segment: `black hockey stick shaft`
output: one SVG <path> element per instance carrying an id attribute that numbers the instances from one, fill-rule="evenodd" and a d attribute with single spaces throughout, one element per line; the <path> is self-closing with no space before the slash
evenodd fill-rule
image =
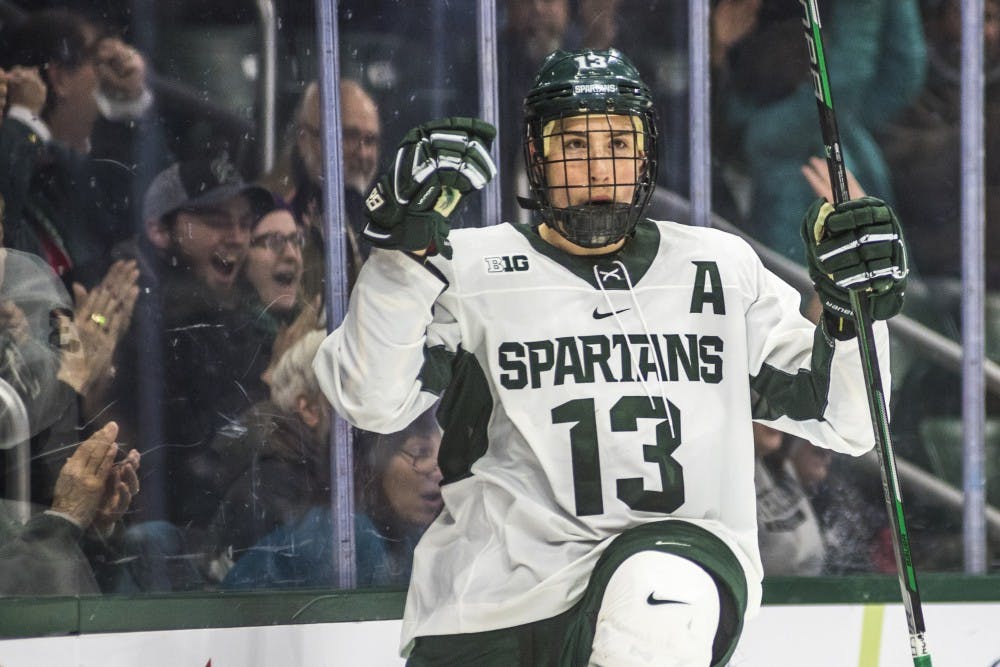
<path id="1" fill-rule="evenodd" d="M 869 296 L 866 291 L 850 290 L 850 296 L 862 361 L 865 385 L 880 466 L 884 495 L 892 533 L 892 541 L 899 581 L 910 634 L 911 653 L 915 667 L 930 667 L 932 663 L 925 636 L 925 627 L 903 508 L 894 455 L 891 444 L 885 398 L 874 338 Z M 820 123 L 835 205 L 849 200 L 846 169 L 843 158 L 830 87 L 825 51 L 823 45 L 817 0 L 799 0 L 804 12 L 803 22 L 817 101 Z"/>

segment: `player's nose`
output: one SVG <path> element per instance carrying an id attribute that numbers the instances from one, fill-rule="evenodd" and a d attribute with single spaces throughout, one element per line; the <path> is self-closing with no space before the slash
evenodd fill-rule
<path id="1" fill-rule="evenodd" d="M 590 158 L 588 165 L 589 176 L 591 183 L 601 183 L 610 182 L 614 172 L 614 163 L 609 155 L 597 155 Z"/>

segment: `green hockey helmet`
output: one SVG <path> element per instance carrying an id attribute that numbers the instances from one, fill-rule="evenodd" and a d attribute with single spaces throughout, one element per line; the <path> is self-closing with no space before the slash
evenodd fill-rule
<path id="1" fill-rule="evenodd" d="M 551 53 L 543 63 L 524 102 L 524 153 L 532 198 L 520 201 L 524 207 L 538 210 L 542 221 L 573 243 L 590 249 L 611 244 L 631 233 L 646 208 L 655 186 L 657 165 L 657 128 L 652 96 L 632 62 L 617 49 L 560 51 Z M 572 125 L 573 132 L 562 131 Z"/>

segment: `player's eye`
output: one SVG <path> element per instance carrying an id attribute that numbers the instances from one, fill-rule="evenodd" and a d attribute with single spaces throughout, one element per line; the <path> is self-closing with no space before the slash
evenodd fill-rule
<path id="1" fill-rule="evenodd" d="M 613 139 L 612 146 L 616 153 L 622 153 L 622 154 L 631 152 L 632 146 L 632 140 L 628 137 L 621 136 Z"/>

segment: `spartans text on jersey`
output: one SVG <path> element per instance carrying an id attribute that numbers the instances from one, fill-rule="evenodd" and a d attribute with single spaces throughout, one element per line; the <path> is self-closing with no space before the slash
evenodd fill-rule
<path id="1" fill-rule="evenodd" d="M 535 388 L 562 385 L 567 383 L 584 384 L 599 382 L 630 382 L 661 379 L 665 381 L 699 381 L 714 384 L 723 380 L 723 340 L 716 335 L 700 336 L 693 334 L 661 334 L 648 337 L 644 334 L 612 335 L 597 334 L 521 342 L 504 342 L 498 346 L 498 361 L 500 369 L 500 384 L 507 389 Z"/>

